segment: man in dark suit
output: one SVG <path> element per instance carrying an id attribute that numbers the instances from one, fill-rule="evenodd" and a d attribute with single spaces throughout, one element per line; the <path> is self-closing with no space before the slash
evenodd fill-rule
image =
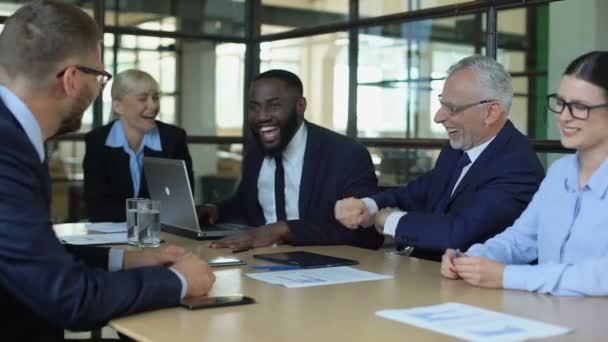
<path id="1" fill-rule="evenodd" d="M 211 247 L 249 248 L 266 246 L 279 242 L 301 245 L 330 244 L 348 244 L 368 248 L 377 248 L 383 243 L 383 236 L 376 233 L 374 229 L 348 230 L 333 218 L 333 207 L 336 200 L 352 196 L 364 197 L 377 192 L 377 181 L 370 155 L 364 147 L 353 140 L 304 120 L 306 104 L 300 79 L 293 73 L 283 70 L 270 70 L 257 76 L 250 87 L 249 96 L 249 124 L 254 140 L 248 144 L 243 164 L 242 179 L 235 195 L 229 200 L 221 204 L 204 206 L 201 215 L 204 221 L 216 222 L 219 218 L 229 221 L 239 220 L 257 228 L 210 243 Z"/>
<path id="2" fill-rule="evenodd" d="M 136 312 L 176 305 L 183 296 L 206 295 L 215 278 L 207 264 L 194 255 L 174 246 L 143 252 L 61 245 L 54 233 L 49 218 L 51 202 L 51 185 L 43 142 L 54 135 L 78 129 L 83 113 L 111 77 L 103 68 L 101 61 L 101 34 L 91 17 L 75 6 L 51 1 L 37 1 L 24 6 L 6 20 L 0 39 L 0 301 L 2 339 L 10 341 L 63 341 L 63 329 L 86 330 L 102 327 L 111 318 Z"/>
<path id="3" fill-rule="evenodd" d="M 394 237 L 397 243 L 405 248 L 405 252 L 421 258 L 439 260 L 445 248 L 459 248 L 464 250 L 475 243 L 483 242 L 511 225 L 526 207 L 542 180 L 544 172 L 527 138 L 514 128 L 508 117 L 513 91 L 510 76 L 499 63 L 488 57 L 472 56 L 462 60 L 448 70 L 448 76 L 439 100 L 441 105 L 433 120 L 445 127 L 449 137 L 449 144 L 443 147 L 433 170 L 403 187 L 392 189 L 363 199 L 349 198 L 336 202 L 335 217 L 346 226 L 353 229 L 374 225 L 379 232 Z"/>

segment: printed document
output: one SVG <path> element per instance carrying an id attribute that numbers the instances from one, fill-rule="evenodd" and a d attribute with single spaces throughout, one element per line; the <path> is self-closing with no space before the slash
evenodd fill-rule
<path id="1" fill-rule="evenodd" d="M 86 223 L 86 229 L 90 231 L 94 231 L 102 233 L 110 233 L 127 232 L 126 222 L 97 222 L 95 223 Z"/>
<path id="2" fill-rule="evenodd" d="M 62 236 L 61 240 L 65 243 L 76 245 L 90 245 L 113 244 L 127 244 L 127 232 L 122 233 L 115 233 L 93 234 L 82 235 Z"/>
<path id="3" fill-rule="evenodd" d="M 440 333 L 470 341 L 483 341 L 487 342 L 500 341 L 520 341 L 530 339 L 550 337 L 565 334 L 571 331 L 572 329 L 514 316 L 459 303 L 450 302 L 444 304 L 406 309 L 393 309 L 376 311 L 376 315 L 385 318 L 431 330 Z"/>
<path id="4" fill-rule="evenodd" d="M 246 274 L 248 277 L 269 283 L 283 285 L 289 288 L 295 288 L 356 282 L 365 281 L 389 279 L 393 277 L 385 275 L 359 270 L 352 267 L 343 266 L 341 267 L 335 267 L 278 271 L 274 271 L 258 273 L 252 273 Z"/>

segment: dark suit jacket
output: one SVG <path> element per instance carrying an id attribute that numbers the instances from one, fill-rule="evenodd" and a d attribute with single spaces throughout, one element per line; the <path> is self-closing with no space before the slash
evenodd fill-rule
<path id="1" fill-rule="evenodd" d="M 0 311 L 2 318 L 0 328 L 2 339 L 9 341 L 63 341 L 63 329 L 86 330 L 101 327 L 111 318 L 135 312 L 175 305 L 179 302 L 181 283 L 171 271 L 163 267 L 150 267 L 137 270 L 111 273 L 101 269 L 107 267 L 108 249 L 73 247 L 68 251 L 55 237 L 49 218 L 51 194 L 49 173 L 22 128 L 0 100 Z"/>
<path id="2" fill-rule="evenodd" d="M 125 221 L 125 199 L 133 197 L 133 186 L 129 163 L 129 156 L 121 147 L 115 148 L 104 145 L 114 121 L 104 126 L 91 131 L 85 136 L 86 146 L 86 153 L 83 161 L 84 179 L 84 189 L 85 199 L 89 220 L 93 222 L 102 221 Z M 186 133 L 183 129 L 157 121 L 161 141 L 162 151 L 155 151 L 144 147 L 144 156 L 178 159 L 185 160 L 190 182 L 193 186 L 192 162 L 186 141 Z M 138 197 L 148 198 L 149 194 L 145 178 L 142 173 L 140 189 Z"/>
<path id="3" fill-rule="evenodd" d="M 372 197 L 380 208 L 389 207 L 397 207 L 409 213 L 399 220 L 395 236 L 397 243 L 414 246 L 414 256 L 438 261 L 446 248 L 459 248 L 464 251 L 474 243 L 481 243 L 510 226 L 526 207 L 533 195 L 537 190 L 544 175 L 544 171 L 527 137 L 515 129 L 511 122 L 508 121 L 499 133 L 480 155 L 458 185 L 444 213 L 434 214 L 434 210 L 446 193 L 445 189 L 462 152 L 452 149 L 448 143 L 442 149 L 434 169 L 403 187 L 392 189 L 378 194 Z"/>
<path id="4" fill-rule="evenodd" d="M 300 245 L 331 244 L 348 244 L 368 248 L 380 248 L 384 238 L 373 229 L 349 230 L 336 221 L 334 215 L 334 207 L 337 200 L 349 197 L 364 197 L 377 192 L 377 180 L 373 163 L 367 149 L 352 139 L 305 121 L 307 128 L 307 140 L 300 186 L 299 203 L 299 211 L 300 219 L 287 222 L 290 230 L 289 243 Z M 247 146 L 247 152 L 244 158 L 242 179 L 235 195 L 229 200 L 218 206 L 221 220 L 240 221 L 252 226 L 265 225 L 265 219 L 258 198 L 257 182 L 264 156 L 256 142 L 252 141 Z"/>

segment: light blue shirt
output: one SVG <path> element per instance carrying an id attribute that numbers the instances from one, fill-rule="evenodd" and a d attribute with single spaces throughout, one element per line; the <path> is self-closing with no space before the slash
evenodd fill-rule
<path id="1" fill-rule="evenodd" d="M 39 157 L 41 162 L 43 162 L 45 158 L 45 153 L 41 129 L 36 118 L 23 101 L 10 90 L 4 86 L 0 84 L 0 98 L 24 130 L 28 138 L 35 149 Z"/>
<path id="2" fill-rule="evenodd" d="M 580 296 L 608 296 L 608 160 L 604 161 L 584 186 L 578 186 L 580 164 L 578 154 L 565 157 L 555 162 L 550 168 L 546 177 L 527 208 L 511 227 L 482 244 L 475 244 L 465 254 L 472 256 L 483 256 L 507 264 L 503 274 L 503 288 L 516 289 L 559 295 Z M 526 265 L 537 258 L 539 265 Z"/>
<path id="3" fill-rule="evenodd" d="M 143 162 L 143 153 L 144 147 L 157 151 L 162 151 L 162 147 L 160 135 L 157 127 L 145 133 L 142 143 L 138 151 L 134 151 L 129 145 L 121 120 L 116 120 L 112 126 L 105 143 L 106 146 L 116 148 L 122 147 L 125 153 L 129 155 L 130 160 L 129 164 L 133 187 L 133 197 L 138 197 L 141 183 L 141 178 Z"/>

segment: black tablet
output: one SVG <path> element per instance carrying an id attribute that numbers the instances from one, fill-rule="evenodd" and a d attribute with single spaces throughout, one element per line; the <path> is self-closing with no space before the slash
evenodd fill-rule
<path id="1" fill-rule="evenodd" d="M 282 264 L 298 266 L 301 268 L 315 268 L 330 267 L 352 265 L 358 264 L 358 261 L 349 259 L 341 258 L 320 254 L 302 251 L 294 251 L 292 252 L 261 254 L 254 255 L 255 258 Z"/>

